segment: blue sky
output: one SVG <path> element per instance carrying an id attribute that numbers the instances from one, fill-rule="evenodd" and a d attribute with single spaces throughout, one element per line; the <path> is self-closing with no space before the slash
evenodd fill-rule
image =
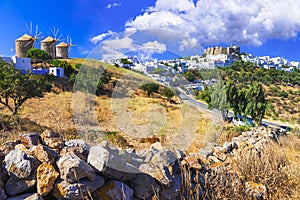
<path id="1" fill-rule="evenodd" d="M 134 0 L 72 0 L 64 1 L 53 0 L 49 1 L 43 0 L 0 0 L 0 23 L 1 27 L 0 36 L 0 55 L 10 56 L 15 54 L 14 40 L 27 32 L 25 24 L 32 21 L 33 25 L 38 24 L 44 36 L 51 35 L 50 27 L 56 26 L 65 39 L 69 34 L 77 47 L 73 47 L 70 53 L 72 57 L 86 57 L 91 50 L 102 55 L 116 55 L 121 56 L 126 52 L 138 51 L 145 56 L 160 53 L 171 52 L 183 56 L 203 53 L 203 48 L 218 45 L 223 46 L 233 43 L 241 46 L 241 51 L 258 55 L 284 56 L 290 60 L 300 61 L 300 13 L 300 2 L 296 0 L 255 0 L 251 1 L 229 0 L 220 0 L 216 3 L 210 0 Z M 39 41 L 35 45 L 39 47 Z"/>

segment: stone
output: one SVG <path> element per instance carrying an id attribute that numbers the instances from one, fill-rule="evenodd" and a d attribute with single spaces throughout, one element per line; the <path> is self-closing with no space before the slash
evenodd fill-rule
<path id="1" fill-rule="evenodd" d="M 7 196 L 4 190 L 2 189 L 0 189 L 0 199 L 3 200 L 7 199 Z"/>
<path id="2" fill-rule="evenodd" d="M 104 185 L 105 181 L 105 179 L 101 176 L 96 175 L 95 178 L 95 179 L 96 180 L 92 181 L 85 179 L 81 180 L 80 183 L 84 184 L 86 188 L 87 188 L 90 193 L 92 193 Z"/>
<path id="3" fill-rule="evenodd" d="M 249 181 L 248 180 L 245 184 L 245 191 L 248 196 L 250 196 L 250 198 L 258 200 L 262 200 L 265 199 L 267 190 L 265 185 L 262 184 Z"/>
<path id="4" fill-rule="evenodd" d="M 133 190 L 127 185 L 119 181 L 118 181 L 113 180 L 109 181 L 105 184 L 99 189 L 97 190 L 92 194 L 93 200 L 111 199 L 116 200 L 131 200 L 133 196 Z"/>
<path id="5" fill-rule="evenodd" d="M 38 194 L 36 193 L 32 193 L 34 194 L 26 193 L 28 194 L 24 194 L 8 198 L 7 200 L 44 200 L 44 198 Z"/>
<path id="6" fill-rule="evenodd" d="M 163 170 L 163 168 L 173 164 L 177 161 L 177 157 L 176 154 L 170 151 L 162 151 L 160 152 L 159 152 L 154 155 L 153 156 L 150 162 L 162 168 Z"/>
<path id="7" fill-rule="evenodd" d="M 176 199 L 180 199 L 180 195 L 182 184 L 181 175 L 175 175 L 172 179 L 170 187 L 162 189 L 159 194 L 160 198 L 159 199 L 171 200 Z"/>
<path id="8" fill-rule="evenodd" d="M 37 191 L 39 195 L 44 196 L 51 192 L 54 186 L 55 179 L 56 180 L 59 176 L 59 174 L 54 168 L 51 164 L 46 163 L 42 163 L 37 169 Z"/>
<path id="9" fill-rule="evenodd" d="M 39 144 L 39 140 L 40 136 L 36 133 L 23 133 L 25 134 L 20 134 L 18 138 L 24 146 L 29 148 L 33 146 L 35 146 Z"/>
<path id="10" fill-rule="evenodd" d="M 90 147 L 87 143 L 80 139 L 72 139 L 74 140 L 70 140 L 66 142 L 65 141 L 65 145 L 64 150 L 66 151 L 75 153 L 77 156 L 86 161 L 89 153 Z"/>
<path id="11" fill-rule="evenodd" d="M 69 183 L 65 181 L 60 181 L 62 182 L 57 183 L 54 189 L 53 196 L 59 199 L 63 198 L 70 199 L 76 199 L 80 200 L 85 198 L 87 199 L 91 199 L 87 197 L 103 186 L 105 182 L 104 178 L 100 176 L 96 176 L 94 181 L 86 180 L 88 179 L 83 179 L 76 183 Z"/>
<path id="12" fill-rule="evenodd" d="M 75 200 L 88 199 L 88 193 L 83 183 L 69 183 L 65 181 L 61 181 L 63 182 L 58 183 L 55 188 L 53 194 L 54 197 L 58 199 L 68 199 Z"/>
<path id="13" fill-rule="evenodd" d="M 64 143 L 60 135 L 58 135 L 60 134 L 51 130 L 45 130 L 42 134 L 41 136 L 42 138 L 43 143 L 49 147 L 53 149 L 57 149 L 59 150 L 63 148 L 64 144 Z"/>
<path id="14" fill-rule="evenodd" d="M 13 175 L 11 175 L 6 183 L 4 188 L 7 195 L 12 196 L 14 196 L 22 193 L 36 186 L 36 173 L 32 173 L 30 176 L 25 179 L 20 179 Z"/>
<path id="15" fill-rule="evenodd" d="M 154 150 L 163 151 L 163 148 L 160 142 L 158 142 L 151 144 L 150 149 L 150 150 Z"/>
<path id="16" fill-rule="evenodd" d="M 164 169 L 161 169 L 160 167 L 153 165 L 150 163 L 145 163 L 141 165 L 139 169 L 140 169 L 141 172 L 146 174 L 149 175 L 154 178 L 162 184 L 167 185 L 170 183 L 170 178 Z"/>
<path id="17" fill-rule="evenodd" d="M 120 151 L 116 149 L 109 148 L 108 146 L 103 146 L 99 145 L 97 146 L 91 147 L 87 162 L 96 169 L 98 174 L 104 175 L 107 178 L 114 179 L 122 181 L 132 180 L 136 177 L 136 173 L 140 173 L 138 167 L 142 162 L 142 160 L 139 160 L 137 156 L 133 153 L 128 153 L 125 151 Z"/>
<path id="18" fill-rule="evenodd" d="M 61 157 L 60 157 L 57 163 L 58 169 L 59 167 L 60 175 L 61 179 L 71 183 L 77 182 L 79 180 L 83 178 L 88 178 L 88 179 L 93 181 L 95 177 L 95 173 L 94 169 L 90 166 L 88 164 L 73 153 L 68 152 Z"/>
<path id="19" fill-rule="evenodd" d="M 36 146 L 35 146 L 31 149 L 32 155 L 36 158 L 41 162 L 46 162 L 50 164 L 56 163 L 55 162 L 58 157 L 58 155 L 55 151 L 48 147 L 41 144 L 40 144 Z"/>
<path id="20" fill-rule="evenodd" d="M 35 158 L 29 156 L 29 155 L 22 151 L 18 150 L 12 150 L 10 153 L 5 156 L 4 163 L 5 169 L 9 172 L 7 173 L 12 174 L 19 178 L 26 178 L 34 171 L 35 171 L 39 163 L 38 162 Z"/>
<path id="21" fill-rule="evenodd" d="M 191 168 L 195 169 L 200 170 L 202 169 L 202 165 L 201 165 L 196 157 L 192 155 L 188 155 L 190 156 L 186 156 L 181 162 L 182 165 L 186 165 L 186 164 Z"/>
<path id="22" fill-rule="evenodd" d="M 157 195 L 161 189 L 161 187 L 156 183 L 155 179 L 145 174 L 138 174 L 136 178 L 133 180 L 129 182 L 131 183 L 130 185 L 134 192 L 134 196 L 140 199 L 147 199 L 152 196 L 154 195 L 154 191 Z"/>
<path id="23" fill-rule="evenodd" d="M 225 142 L 223 145 L 223 149 L 225 149 L 226 153 L 230 153 L 234 148 L 231 142 Z"/>

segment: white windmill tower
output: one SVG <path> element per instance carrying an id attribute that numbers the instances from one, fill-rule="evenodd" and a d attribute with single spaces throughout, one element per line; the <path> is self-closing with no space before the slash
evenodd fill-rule
<path id="1" fill-rule="evenodd" d="M 56 56 L 56 50 L 55 46 L 58 41 L 60 41 L 60 40 L 62 36 L 62 34 L 61 33 L 59 37 L 57 37 L 59 32 L 59 29 L 56 29 L 54 26 L 52 30 L 51 28 L 51 30 L 53 37 L 49 36 L 43 40 L 41 42 L 41 50 L 43 50 L 49 54 L 52 58 L 55 58 Z"/>
<path id="2" fill-rule="evenodd" d="M 29 27 L 26 23 L 26 29 L 27 27 L 28 34 L 24 34 L 24 35 L 17 39 L 16 39 L 15 43 L 16 47 L 16 56 L 19 57 L 26 57 L 27 55 L 28 50 L 29 50 L 34 47 L 35 41 L 42 38 L 42 32 L 39 32 L 38 29 L 38 25 L 36 25 L 35 30 L 35 35 L 33 35 L 33 28 L 32 23 L 31 21 Z"/>
<path id="3" fill-rule="evenodd" d="M 69 53 L 71 49 L 71 47 L 76 46 L 78 45 L 72 43 L 72 41 L 71 37 L 67 36 L 67 43 L 63 42 L 62 42 L 56 46 L 56 57 L 59 58 L 67 59 L 69 57 Z"/>

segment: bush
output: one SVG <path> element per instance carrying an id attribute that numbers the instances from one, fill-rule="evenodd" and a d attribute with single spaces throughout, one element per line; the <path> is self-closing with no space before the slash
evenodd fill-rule
<path id="1" fill-rule="evenodd" d="M 28 50 L 27 55 L 27 57 L 31 58 L 34 62 L 41 62 L 46 61 L 51 59 L 51 56 L 46 52 L 42 50 L 35 48 L 31 48 L 33 49 Z"/>
<path id="2" fill-rule="evenodd" d="M 147 93 L 147 94 L 149 98 L 154 92 L 158 92 L 159 88 L 159 85 L 157 83 L 149 82 L 150 83 L 145 83 L 140 86 L 139 89 L 140 89 Z"/>
<path id="3" fill-rule="evenodd" d="M 167 88 L 164 88 L 162 91 L 162 95 L 166 97 L 167 97 L 167 98 L 169 102 L 171 98 L 175 95 L 173 91 L 169 88 L 165 87 Z"/>

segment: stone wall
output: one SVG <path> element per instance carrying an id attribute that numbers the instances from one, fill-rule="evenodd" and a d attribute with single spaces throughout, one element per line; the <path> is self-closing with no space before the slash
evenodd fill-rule
<path id="1" fill-rule="evenodd" d="M 130 149 L 123 150 L 114 147 L 105 141 L 96 146 L 90 147 L 85 141 L 77 139 L 64 142 L 58 133 L 48 130 L 39 135 L 35 133 L 20 134 L 18 140 L 4 143 L 0 148 L 0 160 L 2 167 L 0 171 L 0 199 L 16 200 L 68 199 L 76 200 L 85 199 L 111 199 L 115 200 L 122 199 L 151 199 L 155 197 L 161 199 L 181 199 L 185 187 L 200 187 L 198 196 L 205 197 L 205 176 L 209 175 L 211 171 L 218 171 L 225 166 L 227 157 L 238 156 L 240 151 L 245 151 L 251 148 L 259 151 L 266 144 L 272 140 L 277 140 L 279 136 L 285 135 L 282 131 L 263 128 L 256 128 L 244 133 L 222 146 L 211 143 L 197 154 L 184 155 L 186 153 L 176 150 L 172 151 L 166 150 L 158 143 L 152 144 L 149 150 L 137 151 Z M 185 169 L 188 167 L 189 176 L 193 178 L 182 181 L 183 174 L 181 169 Z M 247 187 L 251 188 L 253 184 L 247 182 Z M 257 193 L 252 196 L 256 198 Z"/>

